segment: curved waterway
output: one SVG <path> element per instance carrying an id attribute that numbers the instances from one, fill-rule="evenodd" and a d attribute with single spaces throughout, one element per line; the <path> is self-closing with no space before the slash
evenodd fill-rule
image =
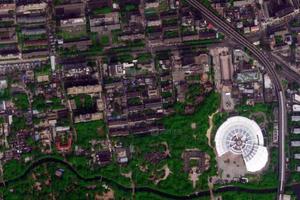
<path id="1" fill-rule="evenodd" d="M 105 182 L 105 183 L 125 192 L 131 192 L 132 188 L 128 186 L 125 186 L 113 180 L 99 175 L 92 177 L 85 177 L 80 174 L 71 164 L 63 160 L 57 158 L 51 157 L 46 157 L 35 161 L 20 175 L 12 179 L 6 180 L 0 184 L 1 187 L 7 186 L 25 178 L 32 170 L 42 164 L 47 163 L 57 163 L 62 164 L 75 174 L 78 179 L 85 181 L 101 181 Z M 205 190 L 197 192 L 187 195 L 176 195 L 167 193 L 153 188 L 147 187 L 141 187 L 135 186 L 135 193 L 142 192 L 146 192 L 158 195 L 167 199 L 193 199 L 198 197 L 209 196 L 210 194 L 209 190 Z M 258 189 L 252 189 L 236 186 L 224 186 L 219 188 L 218 188 L 213 191 L 215 193 L 219 193 L 233 191 L 239 192 L 254 193 L 276 193 L 278 188 Z"/>

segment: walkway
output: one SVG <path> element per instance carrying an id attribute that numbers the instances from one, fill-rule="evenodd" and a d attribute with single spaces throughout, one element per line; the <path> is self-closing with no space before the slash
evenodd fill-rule
<path id="1" fill-rule="evenodd" d="M 212 148 L 213 148 L 211 144 L 211 133 L 213 129 L 214 125 L 213 119 L 214 115 L 218 113 L 220 111 L 218 110 L 217 110 L 209 116 L 209 127 L 206 133 L 206 137 L 208 138 L 208 145 Z"/>

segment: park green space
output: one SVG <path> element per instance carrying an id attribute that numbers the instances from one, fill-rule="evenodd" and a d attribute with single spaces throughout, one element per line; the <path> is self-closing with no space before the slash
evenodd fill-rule
<path id="1" fill-rule="evenodd" d="M 105 190 L 102 185 L 102 181 L 86 181 L 78 179 L 74 173 L 69 170 L 66 166 L 58 163 L 45 163 L 34 168 L 21 180 L 10 184 L 0 188 L 1 195 L 6 199 L 42 199 L 51 195 L 52 195 L 57 199 L 85 199 L 87 193 L 93 200 L 96 194 L 101 195 Z M 223 200 L 250 200 L 261 199 L 268 200 L 275 199 L 277 193 L 262 193 L 258 194 L 254 193 L 238 192 L 224 192 L 220 193 L 215 193 L 214 196 L 222 195 Z M 150 192 L 143 192 L 137 191 L 135 194 L 135 199 L 142 200 L 164 200 L 169 199 Z M 132 199 L 132 194 L 119 189 L 116 185 L 112 184 L 112 188 L 114 191 L 115 199 L 122 199 L 126 200 Z M 55 174 L 55 170 L 63 170 L 63 175 L 59 179 Z M 193 198 L 196 200 L 207 200 L 211 198 L 208 196 Z M 32 186 L 38 182 L 43 190 L 37 190 Z"/>
<path id="2" fill-rule="evenodd" d="M 188 116 L 177 114 L 169 118 L 165 118 L 162 122 L 166 125 L 166 130 L 163 134 L 138 137 L 139 136 L 130 136 L 127 138 L 122 138 L 112 139 L 116 142 L 121 142 L 126 146 L 133 146 L 135 152 L 132 159 L 127 166 L 120 166 L 117 164 L 111 164 L 102 168 L 94 168 L 89 165 L 89 161 L 86 157 L 67 155 L 66 158 L 83 176 L 89 177 L 93 177 L 97 175 L 102 175 L 119 183 L 126 186 L 130 186 L 130 180 L 120 174 L 132 171 L 134 180 L 138 186 L 145 186 L 154 188 L 177 195 L 179 190 L 181 195 L 187 194 L 193 191 L 191 183 L 188 179 L 188 174 L 183 172 L 183 163 L 181 155 L 186 148 L 198 148 L 203 151 L 208 153 L 214 159 L 213 150 L 207 144 L 205 133 L 208 127 L 208 115 L 216 110 L 219 104 L 219 95 L 215 93 L 211 93 L 203 104 L 199 106 L 197 112 L 193 115 Z M 93 139 L 101 139 L 101 130 L 105 129 L 104 121 L 93 121 L 95 122 L 79 123 L 74 125 L 77 133 L 77 138 L 76 145 L 86 148 L 91 147 L 89 142 Z M 157 165 L 145 162 L 144 154 L 151 152 L 155 149 L 159 151 L 162 148 L 158 146 L 163 142 L 166 142 L 171 152 L 171 157 L 158 163 Z M 166 164 L 167 164 L 172 172 L 168 179 L 156 185 L 149 180 L 150 172 L 154 172 Z M 201 176 L 196 189 L 202 189 L 207 188 L 207 177 L 215 174 L 215 162 L 212 158 L 211 168 Z M 24 170 L 22 162 L 9 162 L 5 167 L 6 178 L 11 178 L 15 177 L 17 173 L 10 172 L 9 170 L 15 168 L 19 174 L 18 168 L 9 165 L 17 165 Z M 149 173 L 141 172 L 137 165 L 148 165 Z M 191 122 L 195 122 L 198 126 L 195 130 L 191 128 Z"/>
<path id="3" fill-rule="evenodd" d="M 89 158 L 81 156 L 66 155 L 65 159 L 72 164 L 79 173 L 86 177 L 93 177 L 97 175 L 101 175 L 107 178 L 115 181 L 130 188 L 131 184 L 131 180 L 123 176 L 122 173 L 132 172 L 132 178 L 138 188 L 145 186 L 173 194 L 181 195 L 188 194 L 196 190 L 200 190 L 207 189 L 207 178 L 216 174 L 216 167 L 215 155 L 213 151 L 208 145 L 206 135 L 206 131 L 208 128 L 208 116 L 217 110 L 220 102 L 219 95 L 212 92 L 206 96 L 205 100 L 201 105 L 197 106 L 196 112 L 192 115 L 184 115 L 179 112 L 170 117 L 166 117 L 160 122 L 164 124 L 166 129 L 163 133 L 155 135 L 141 136 L 132 136 L 117 138 L 111 138 L 113 143 L 120 142 L 125 146 L 132 148 L 134 151 L 133 156 L 128 165 L 122 166 L 114 163 L 104 167 L 97 167 L 89 165 Z M 211 158 L 210 169 L 200 176 L 195 189 L 193 189 L 191 181 L 187 179 L 189 175 L 183 172 L 183 161 L 181 157 L 183 150 L 197 148 L 209 154 Z M 89 150 L 91 146 L 90 141 L 94 139 L 100 139 L 104 137 L 106 132 L 105 122 L 101 121 L 90 122 L 74 124 L 77 134 L 77 138 L 75 144 Z M 273 149 L 271 149 L 271 159 L 269 169 L 260 176 L 251 176 L 247 177 L 253 182 L 246 184 L 236 184 L 248 188 L 269 188 L 277 185 L 276 165 L 278 153 Z M 145 158 L 145 154 L 155 151 L 161 151 L 161 143 L 167 143 L 171 156 L 157 164 L 148 163 Z M 259 112 L 272 113 L 273 104 L 257 104 L 254 106 L 241 106 L 237 107 L 237 113 L 241 115 L 250 117 L 252 113 Z M 156 185 L 153 181 L 149 179 L 151 174 L 156 173 L 158 169 L 162 168 L 166 164 L 172 172 L 167 179 L 162 181 Z M 228 114 L 221 112 L 216 114 L 213 120 L 215 125 L 213 131 L 214 133 L 220 125 L 226 120 Z M 9 163 L 5 166 L 5 170 L 13 168 L 18 172 L 19 168 L 9 166 L 21 164 L 17 162 Z M 14 177 L 14 173 L 5 171 L 7 178 Z M 148 170 L 143 173 L 138 166 L 147 166 Z M 192 129 L 191 123 L 196 123 L 196 129 Z"/>
<path id="4" fill-rule="evenodd" d="M 115 180 L 123 185 L 130 186 L 130 180 L 121 175 L 121 173 L 127 173 L 131 171 L 133 174 L 133 179 L 137 186 L 146 186 L 158 189 L 169 193 L 176 194 L 180 191 L 181 195 L 189 193 L 193 191 L 191 180 L 188 180 L 188 174 L 183 172 L 183 161 L 181 157 L 184 150 L 187 149 L 197 148 L 207 153 L 211 156 L 211 166 L 209 170 L 199 177 L 196 189 L 203 189 L 207 188 L 207 179 L 216 173 L 214 156 L 214 152 L 208 145 L 205 135 L 208 128 L 208 116 L 218 108 L 219 104 L 219 95 L 215 93 L 210 93 L 203 104 L 199 106 L 196 113 L 188 116 L 179 114 L 163 119 L 162 122 L 165 126 L 167 130 L 162 133 L 157 135 L 141 136 L 130 136 L 123 138 L 111 139 L 116 142 L 122 142 L 124 146 L 131 146 L 135 152 L 131 161 L 125 166 L 121 166 L 117 164 L 111 164 L 105 167 L 94 170 L 85 170 L 88 168 L 87 163 L 85 158 L 70 157 L 72 163 L 80 168 L 80 172 L 87 176 L 93 176 L 97 174 L 102 175 L 111 179 Z M 171 157 L 156 164 L 151 164 L 145 160 L 145 154 L 152 152 L 156 149 L 158 152 L 162 143 L 167 143 L 171 153 Z M 168 178 L 156 185 L 149 178 L 151 173 L 155 173 L 157 169 L 158 169 L 167 164 L 172 172 Z M 82 123 L 83 124 L 77 125 L 78 144 L 82 144 L 87 145 L 89 140 L 96 137 L 94 135 L 84 136 L 82 139 L 80 133 L 95 132 L 96 127 L 91 131 L 87 130 L 93 126 Z M 146 164 L 148 168 L 148 172 L 142 172 L 139 168 L 139 166 L 145 166 Z M 196 129 L 191 129 L 191 123 L 197 123 Z M 95 122 L 95 125 L 100 123 Z"/>
<path id="5" fill-rule="evenodd" d="M 51 110 L 61 109 L 65 107 L 64 106 L 62 103 L 61 99 L 57 97 L 53 97 L 51 98 L 46 101 L 45 97 L 41 94 L 33 97 L 32 108 L 38 110 L 38 111 L 42 111 L 44 112 L 50 109 Z"/>
<path id="6" fill-rule="evenodd" d="M 75 128 L 77 133 L 77 139 L 76 144 L 78 144 L 80 146 L 88 148 L 91 144 L 88 142 L 90 141 L 94 139 L 94 140 L 98 140 L 104 137 L 103 133 L 101 136 L 101 132 L 105 130 L 105 123 L 101 120 L 96 120 L 98 121 L 84 122 L 75 124 Z"/>
<path id="7" fill-rule="evenodd" d="M 49 63 L 48 65 L 44 65 L 38 68 L 34 69 L 35 76 L 46 75 L 51 75 L 51 66 Z"/>
<path id="8" fill-rule="evenodd" d="M 85 182 L 77 178 L 76 175 L 67 168 L 61 164 L 55 163 L 46 163 L 36 167 L 25 177 L 21 180 L 0 188 L 1 195 L 6 199 L 49 199 L 53 195 L 55 199 L 86 199 L 86 194 L 89 194 L 90 199 L 95 199 L 95 194 L 101 194 L 104 192 L 104 188 L 102 187 L 102 183 L 98 181 Z M 61 178 L 56 177 L 55 171 L 61 168 L 64 172 Z M 16 167 L 16 173 L 20 172 L 19 168 L 19 163 L 12 163 L 9 167 Z M 36 183 L 42 184 L 41 185 L 42 190 L 38 190 L 32 186 Z M 94 189 L 89 189 L 90 185 L 94 185 Z"/>
<path id="9" fill-rule="evenodd" d="M 23 93 L 16 93 L 18 94 L 14 94 L 13 97 L 13 102 L 17 108 L 24 111 L 28 110 L 29 106 L 29 103 L 27 94 Z"/>
<path id="10" fill-rule="evenodd" d="M 124 177 L 120 173 L 132 171 L 134 180 L 138 186 L 146 186 L 155 188 L 159 190 L 176 194 L 180 191 L 180 195 L 189 193 L 193 191 L 191 183 L 188 179 L 188 174 L 183 172 L 183 163 L 181 157 L 182 152 L 187 148 L 198 148 L 208 153 L 213 158 L 214 154 L 212 150 L 207 144 L 205 133 L 208 127 L 208 115 L 216 110 L 219 104 L 219 95 L 215 93 L 211 93 L 203 104 L 199 106 L 198 110 L 194 115 L 188 116 L 177 114 L 169 118 L 165 118 L 163 121 L 167 129 L 163 134 L 147 136 L 142 137 L 130 136 L 127 138 L 116 139 L 122 141 L 125 146 L 132 145 L 136 152 L 134 155 L 133 159 L 127 166 L 121 167 L 117 164 L 113 164 L 99 169 L 93 170 L 87 165 L 87 160 L 82 157 L 72 157 L 68 159 L 83 176 L 92 177 L 98 174 L 107 177 L 127 186 L 130 186 L 130 180 Z M 103 121 L 96 121 L 94 122 L 75 124 L 78 136 L 77 145 L 88 146 L 91 139 L 99 138 L 97 129 L 104 126 Z M 156 146 L 165 141 L 168 145 L 171 152 L 171 158 L 163 161 L 156 165 L 148 163 L 144 160 L 144 154 L 150 152 L 154 149 L 160 150 Z M 154 171 L 166 164 L 168 165 L 172 172 L 172 173 L 168 179 L 156 185 L 151 181 L 149 179 L 149 174 L 141 172 L 137 166 L 145 164 L 148 165 L 149 170 Z M 214 164 L 215 166 L 215 162 L 212 158 L 211 169 L 203 174 L 200 178 L 201 180 L 198 182 L 197 189 L 207 188 L 207 178 L 215 173 Z M 195 122 L 198 126 L 194 131 L 191 127 L 191 122 Z"/>

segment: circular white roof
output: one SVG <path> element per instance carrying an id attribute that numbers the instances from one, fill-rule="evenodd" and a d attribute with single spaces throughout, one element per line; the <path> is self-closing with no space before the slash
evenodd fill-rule
<path id="1" fill-rule="evenodd" d="M 263 136 L 262 132 L 260 128 L 256 122 L 245 117 L 239 116 L 229 118 L 221 125 L 217 131 L 215 138 L 216 149 L 218 156 L 222 156 L 224 154 L 228 152 L 235 154 L 242 155 L 244 161 L 247 169 L 250 172 L 255 172 L 261 170 L 266 164 L 268 160 L 268 153 L 267 148 L 263 146 L 264 144 Z"/>

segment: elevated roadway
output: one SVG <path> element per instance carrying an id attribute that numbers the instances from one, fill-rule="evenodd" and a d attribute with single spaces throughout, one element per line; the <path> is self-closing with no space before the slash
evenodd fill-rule
<path id="1" fill-rule="evenodd" d="M 300 86 L 300 73 L 295 69 L 295 65 L 293 68 L 292 65 L 292 64 L 287 61 L 283 59 L 279 56 L 273 53 L 269 53 L 268 51 L 268 56 L 270 60 L 271 60 L 280 66 L 280 70 L 278 70 L 280 74 L 285 77 L 290 81 L 292 81 L 298 83 Z"/>
<path id="2" fill-rule="evenodd" d="M 235 41 L 243 47 L 247 48 L 254 57 L 263 65 L 271 79 L 276 91 L 279 107 L 278 117 L 279 133 L 279 175 L 278 198 L 279 200 L 283 200 L 284 188 L 286 180 L 285 179 L 286 162 L 285 153 L 285 134 L 287 129 L 287 125 L 286 102 L 285 97 L 281 83 L 280 79 L 276 73 L 274 66 L 271 62 L 266 53 L 261 50 L 256 48 L 253 44 L 236 30 L 226 21 L 218 16 L 212 11 L 203 5 L 197 0 L 186 0 L 192 7 L 201 12 L 201 14 L 205 17 L 211 22 L 228 37 Z"/>

